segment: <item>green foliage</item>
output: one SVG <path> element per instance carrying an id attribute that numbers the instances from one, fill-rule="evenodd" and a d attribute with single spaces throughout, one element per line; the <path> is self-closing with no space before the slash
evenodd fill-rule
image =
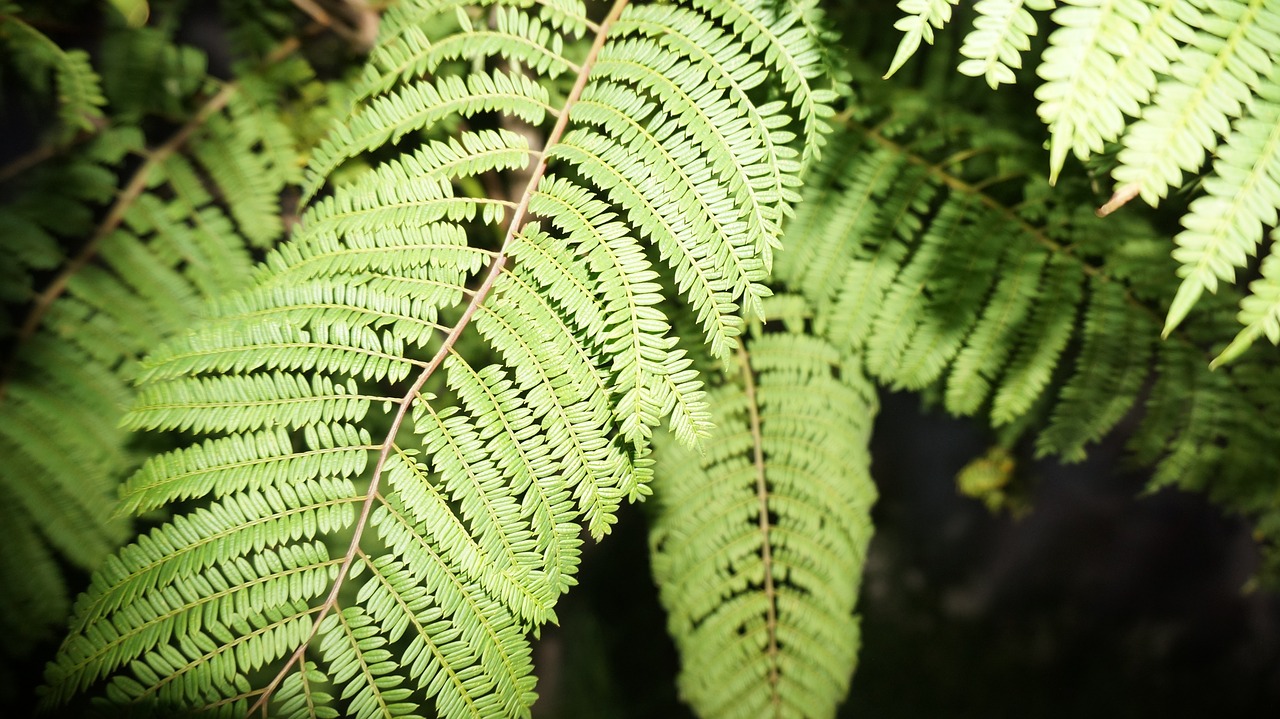
<path id="1" fill-rule="evenodd" d="M 1050 137 L 1050 180 L 1056 181 L 1069 153 L 1081 159 L 1108 155 L 1117 193 L 1099 212 L 1107 214 L 1136 196 L 1155 206 L 1190 173 L 1205 192 L 1187 208 L 1173 253 L 1182 282 L 1170 304 L 1162 332 L 1166 336 L 1182 323 L 1205 291 L 1216 293 L 1220 282 L 1231 284 L 1265 240 L 1265 227 L 1275 226 L 1280 200 L 1280 78 L 1273 50 L 1280 45 L 1280 3 L 1270 0 L 1069 0 L 1050 15 L 1054 27 L 1035 71 L 1045 82 L 1034 91 Z M 992 85 L 1017 80 L 1009 68 L 1019 66 L 1015 51 L 1029 48 L 1027 36 L 1036 32 L 1035 20 L 1015 3 L 987 1 L 974 5 L 978 16 L 962 52 L 968 57 L 1000 58 L 980 65 L 969 59 L 958 68 L 967 75 L 985 74 Z M 1214 364 L 1237 358 L 1264 331 L 1265 317 L 1276 313 L 1274 262 L 1255 289 L 1260 296 L 1241 305 L 1240 321 L 1247 326 Z M 921 11 L 914 3 L 903 2 L 905 30 L 895 68 L 916 49 L 922 36 L 915 28 Z M 1207 153 L 1213 158 L 1212 167 L 1200 178 Z M 1048 11 L 1053 3 L 1035 4 L 1030 8 Z M 1280 334 L 1267 333 L 1274 343 Z"/>
<path id="2" fill-rule="evenodd" d="M 151 459 L 122 486 L 123 508 L 140 513 L 199 498 L 206 507 L 179 514 L 106 562 L 75 607 L 69 636 L 48 674 L 50 707 L 99 684 L 109 701 L 168 711 L 199 707 L 240 714 L 262 706 L 284 715 L 525 716 L 535 694 L 527 633 L 555 618 L 556 598 L 575 582 L 582 524 L 597 538 L 608 531 L 620 502 L 649 494 L 651 433 L 665 417 L 685 444 L 707 433 L 707 407 L 698 377 L 659 306 L 667 297 L 684 300 L 712 357 L 730 357 L 744 325 L 740 307 L 756 309 L 769 291 L 762 285 L 805 158 L 816 157 L 834 91 L 825 85 L 806 16 L 765 3 L 629 6 L 621 1 L 598 23 L 578 4 L 406 2 L 386 14 L 381 40 L 356 88 L 356 108 L 311 153 L 304 197 L 312 200 L 290 240 L 270 251 L 249 288 L 218 297 L 204 322 L 155 348 L 137 373 L 144 384 L 128 426 L 214 435 Z M 510 196 L 469 194 L 483 179 L 526 171 Z M 397 142 L 403 151 L 363 172 L 349 162 Z M 517 126 L 550 128 L 532 142 Z"/>
<path id="3" fill-rule="evenodd" d="M 869 475 L 868 439 L 877 404 L 873 387 L 862 375 L 859 361 L 806 330 L 807 308 L 799 297 L 778 296 L 765 307 L 777 307 L 789 331 L 755 333 L 737 353 L 735 370 L 708 397 L 716 428 L 698 452 L 670 441 L 659 444 L 655 472 L 656 517 L 651 536 L 653 569 L 682 659 L 681 695 L 702 717 L 832 716 L 847 692 L 859 645 L 858 622 L 853 612 L 871 530 L 869 511 L 877 493 Z"/>
<path id="4" fill-rule="evenodd" d="M 111 127 L 81 126 L 93 134 L 65 156 L 26 171 L 0 213 L 0 247 L 9 258 L 4 285 L 6 354 L 0 386 L 0 491 L 8 539 L 24 549 L 0 566 L 0 631 L 5 632 L 4 664 L 11 667 L 67 617 L 70 602 L 60 561 L 85 571 L 97 567 L 130 536 L 129 521 L 117 511 L 116 494 L 120 481 L 138 467 L 151 449 L 138 447 L 120 421 L 133 398 L 139 358 L 165 339 L 183 332 L 200 313 L 203 300 L 243 284 L 252 266 L 251 243 L 270 244 L 283 232 L 277 199 L 285 184 L 300 179 L 293 148 L 272 110 L 261 105 L 268 91 L 261 78 L 247 76 L 234 86 L 183 74 L 182 82 L 192 90 L 206 82 L 202 96 L 184 95 L 186 123 L 162 142 L 150 142 L 137 122 L 152 112 L 113 52 L 107 51 L 102 79 L 85 62 L 81 87 L 107 87 L 107 97 L 93 96 L 92 108 L 111 111 Z M 59 78 L 60 116 L 86 117 L 83 99 L 75 100 L 72 86 Z M 183 53 L 153 30 L 120 32 Z M 49 57 L 78 57 L 83 52 L 58 50 Z M 6 26 L 36 32 L 10 16 Z M 265 142 L 275 146 L 273 155 L 258 152 Z"/>
<path id="5" fill-rule="evenodd" d="M 1164 241 L 1151 226 L 1130 214 L 1097 219 L 1089 208 L 1087 183 L 1064 180 L 1052 191 L 1034 169 L 1035 153 L 1018 137 L 992 130 L 988 121 L 954 109 L 938 114 L 937 105 L 914 93 L 886 93 L 870 82 L 857 85 L 863 99 L 851 115 L 845 142 L 814 181 L 814 192 L 788 230 L 795 250 L 781 253 L 773 275 L 783 286 L 804 294 L 817 309 L 816 328 L 843 352 L 865 352 L 867 372 L 890 388 L 930 392 L 951 414 L 987 414 L 1008 445 L 1037 427 L 1036 453 L 1077 461 L 1144 400 L 1147 408 L 1131 442 L 1143 462 L 1156 464 L 1156 482 L 1199 488 L 1211 480 L 1245 483 L 1276 465 L 1275 457 L 1255 449 L 1278 441 L 1270 421 L 1223 424 L 1199 422 L 1195 407 L 1212 406 L 1232 417 L 1266 417 L 1273 411 L 1257 392 L 1255 376 L 1275 377 L 1273 364 L 1255 358 L 1236 372 L 1210 372 L 1207 359 L 1228 340 L 1216 318 L 1206 316 L 1161 342 L 1154 304 L 1174 294 L 1174 278 L 1161 258 Z"/>
<path id="6" fill-rule="evenodd" d="M 79 49 L 65 49 L 17 15 L 21 9 L 10 3 L 0 4 L 0 35 L 6 60 L 5 69 L 18 73 L 36 93 L 54 99 L 58 120 L 51 142 L 65 145 L 77 132 L 90 131 L 105 120 L 101 108 L 106 102 L 98 74 L 93 70 L 88 53 Z"/>
<path id="7" fill-rule="evenodd" d="M 961 73 L 975 77 L 984 77 L 993 90 L 1001 84 L 1013 84 L 1016 80 L 1014 71 L 1022 67 L 1021 53 L 1030 49 L 1030 37 L 1037 33 L 1037 23 L 1030 10 L 1045 11 L 1054 8 L 1054 0 L 980 0 L 974 8 L 978 16 L 974 21 L 974 27 L 966 36 L 960 52 L 966 59 L 957 68 Z"/>
<path id="8" fill-rule="evenodd" d="M 977 15 L 958 50 L 961 73 L 1013 85 L 1040 27 L 1052 27 L 1038 65 L 1040 116 L 1050 127 L 1049 172 L 1039 145 L 973 95 L 961 110 L 939 91 L 887 86 L 846 55 L 814 1 L 705 0 L 588 6 L 577 0 L 403 0 L 388 7 L 363 69 L 351 73 L 329 43 L 357 35 L 308 3 L 239 0 L 225 14 L 238 60 L 225 82 L 208 76 L 204 54 L 171 40 L 181 3 L 116 3 L 152 13 L 148 26 L 127 27 L 112 13 L 92 65 L 3 6 L 0 40 L 30 62 L 26 86 L 60 119 L 30 168 L 15 170 L 0 212 L 7 365 L 0 402 L 0 517 L 11 529 L 0 567 L 11 659 L 20 660 L 49 624 L 71 618 L 42 695 L 47 711 L 137 715 L 527 717 L 535 694 L 532 640 L 576 581 L 584 540 L 608 534 L 622 504 L 653 494 L 652 566 L 682 660 L 681 695 L 701 716 L 832 716 L 847 691 L 859 644 L 855 606 L 870 533 L 869 436 L 878 405 L 873 386 L 917 392 L 954 414 L 990 419 L 997 445 L 960 477 L 961 490 L 996 507 L 1024 508 L 1005 494 L 1016 458 L 1032 453 L 1076 462 L 1118 429 L 1154 482 L 1200 491 L 1256 520 L 1260 541 L 1280 540 L 1277 368 L 1251 339 L 1280 340 L 1280 261 L 1268 256 L 1245 297 L 1228 284 L 1276 217 L 1278 187 L 1273 2 L 1065 2 L 1001 0 L 905 2 L 895 71 L 957 13 Z M 1154 203 L 1215 153 L 1203 195 L 1191 202 L 1172 262 L 1159 226 L 1133 210 L 1099 219 L 1090 179 L 1061 169 L 1073 150 Z M 69 608 L 61 563 L 94 570 L 87 591 Z M 1220 291 L 1160 330 L 1165 305 L 1191 306 L 1187 286 Z M 335 32 L 290 39 L 305 12 Z M 294 54 L 334 63 L 322 81 Z M 127 547 L 126 514 L 149 522 Z M 1223 322 L 1239 299 L 1243 334 Z"/>

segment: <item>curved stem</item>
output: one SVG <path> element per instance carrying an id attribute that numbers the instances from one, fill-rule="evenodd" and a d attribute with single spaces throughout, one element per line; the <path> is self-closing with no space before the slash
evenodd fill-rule
<path id="1" fill-rule="evenodd" d="M 754 375 L 750 362 L 750 357 L 741 342 L 736 353 L 740 369 L 752 441 L 758 506 L 758 526 L 761 537 L 761 559 L 763 570 L 763 589 L 766 599 L 766 627 L 768 635 L 766 653 L 769 658 L 769 678 L 772 705 L 776 716 L 781 707 L 781 698 L 778 692 L 779 672 L 777 629 L 777 600 L 773 574 L 769 499 L 770 493 L 767 481 L 761 422 Z"/>

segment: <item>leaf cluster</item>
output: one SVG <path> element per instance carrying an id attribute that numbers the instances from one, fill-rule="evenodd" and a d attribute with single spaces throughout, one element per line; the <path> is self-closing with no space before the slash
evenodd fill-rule
<path id="1" fill-rule="evenodd" d="M 1162 332 L 1167 336 L 1184 321 L 1201 296 L 1236 282 L 1239 270 L 1251 271 L 1250 260 L 1274 238 L 1280 195 L 1280 75 L 1273 48 L 1280 46 L 1280 5 L 1272 0 L 1115 0 L 1069 0 L 1048 15 L 1047 46 L 1033 66 L 1042 83 L 1035 91 L 1039 114 L 1050 134 L 1050 183 L 1056 181 L 1070 153 L 1082 160 L 1106 156 L 1117 190 L 1099 212 L 1107 215 L 1137 196 L 1154 206 L 1177 188 L 1198 186 L 1201 192 L 1186 209 L 1173 253 L 1182 281 L 1169 305 Z M 1039 25 L 1029 10 L 1050 11 L 1054 3 L 1024 3 L 1020 0 L 988 0 L 975 5 L 976 18 L 965 39 L 959 72 L 985 76 L 992 85 L 1030 81 L 1013 74 Z M 1214 361 L 1216 366 L 1238 357 L 1261 335 L 1280 343 L 1280 305 L 1276 304 L 1280 264 L 1266 260 L 1241 303 L 1238 321 L 1245 326 Z M 909 14 L 899 23 L 906 30 L 891 72 L 950 18 L 948 3 L 923 4 L 908 0 L 899 6 Z"/>
<path id="2" fill-rule="evenodd" d="M 0 503 L 7 536 L 16 551 L 4 553 L 0 581 L 6 588 L 0 608 L 6 665 L 18 663 L 70 613 L 65 564 L 83 572 L 97 567 L 130 536 L 130 521 L 117 509 L 119 481 L 138 467 L 153 448 L 140 445 L 119 423 L 134 398 L 139 359 L 166 339 L 186 331 L 208 298 L 244 284 L 250 275 L 254 250 L 282 236 L 281 188 L 301 178 L 295 148 L 275 104 L 273 84 L 286 78 L 248 74 L 233 85 L 206 78 L 202 56 L 153 28 L 113 30 L 104 41 L 99 68 L 91 68 L 83 50 L 64 50 L 15 14 L 3 16 L 5 47 L 34 73 L 41 58 L 61 62 L 48 89 L 61 102 L 55 132 L 31 149 L 32 167 L 19 158 L 4 189 L 6 202 L 0 210 L 0 250 L 9 258 L 4 271 L 4 356 L 0 368 Z M 156 127 L 156 116 L 179 123 Z M 137 58 L 145 57 L 146 72 L 137 72 Z M 80 132 L 73 146 L 65 129 Z"/>

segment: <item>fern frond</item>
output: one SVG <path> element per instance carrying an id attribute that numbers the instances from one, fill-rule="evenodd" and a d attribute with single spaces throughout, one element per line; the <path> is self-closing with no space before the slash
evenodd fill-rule
<path id="1" fill-rule="evenodd" d="M 999 271 L 1000 278 L 986 301 L 986 307 L 964 342 L 964 347 L 958 351 L 949 377 L 945 399 L 947 406 L 959 414 L 975 414 L 988 399 L 995 378 L 999 376 L 1014 350 L 1020 327 L 1026 327 L 1027 315 L 1038 303 L 1042 271 L 1047 259 L 1047 253 L 1034 249 L 1024 253 L 1006 253 Z"/>
<path id="2" fill-rule="evenodd" d="M 1035 400 L 1048 385 L 1059 358 L 1074 334 L 1082 292 L 1083 275 L 1072 260 L 1055 253 L 1049 260 L 1044 272 L 1043 288 L 1028 320 L 1021 325 L 1003 382 L 996 390 L 992 402 L 992 420 L 998 425 L 1007 424 L 1030 411 Z"/>
<path id="3" fill-rule="evenodd" d="M 296 165 L 266 168 L 253 150 L 267 139 L 253 130 L 278 127 L 277 108 L 243 103 L 236 96 L 238 86 L 227 86 L 212 93 L 203 106 L 187 109 L 188 121 L 168 139 L 149 148 L 140 128 L 125 123 L 102 131 L 57 160 L 29 171 L 31 180 L 0 213 L 18 231 L 3 242 L 32 243 L 17 266 L 27 270 L 48 270 L 45 287 L 37 291 L 31 278 L 24 278 L 28 291 L 11 298 L 26 317 L 11 334 L 0 385 L 0 489 L 26 517 L 22 527 L 48 545 L 45 550 L 80 568 L 95 568 L 128 537 L 128 522 L 115 514 L 117 485 L 145 459 L 119 423 L 134 394 L 132 386 L 143 353 L 187 328 L 208 296 L 244 283 L 251 265 L 250 250 L 228 208 L 249 193 L 261 193 L 242 205 L 257 212 L 240 220 L 259 242 L 273 242 L 282 232 L 278 199 L 283 185 L 298 174 Z M 0 577 L 6 587 L 5 602 L 31 603 L 46 586 L 21 579 L 22 569 Z M 118 191 L 118 176 L 131 154 L 147 154 Z M 46 631 L 63 618 L 42 616 L 29 629 Z M 44 599 L 50 607 L 65 606 L 64 595 Z M 215 156 L 220 172 L 194 158 Z M 25 646 L 15 641 L 7 658 L 19 657 Z M 277 159 L 293 152 L 288 144 L 275 150 Z M 78 248 L 71 257 L 62 258 L 62 245 Z M 262 225 L 263 213 L 275 220 Z"/>
<path id="4" fill-rule="evenodd" d="M 552 77 L 578 69 L 564 54 L 565 37 L 554 30 L 563 28 L 564 16 L 552 13 L 546 20 L 521 12 L 516 7 L 502 7 L 496 3 L 493 26 L 473 22 L 465 12 L 458 13 L 466 4 L 423 4 L 405 3 L 395 7 L 384 20 L 384 39 L 373 50 L 354 94 L 356 100 L 371 98 L 392 88 L 397 82 L 434 73 L 446 61 L 496 57 L 531 68 L 537 74 Z M 449 16 L 458 21 L 462 32 L 439 32 L 434 23 L 428 24 L 432 16 Z M 573 26 L 573 35 L 579 35 L 585 31 L 585 26 Z"/>
<path id="5" fill-rule="evenodd" d="M 351 421 L 364 416 L 371 401 L 385 401 L 390 398 L 356 394 L 353 382 L 342 384 L 325 375 L 315 375 L 309 379 L 283 373 L 266 375 L 236 376 L 197 379 L 191 382 L 147 386 L 139 395 L 124 422 L 130 429 L 152 429 L 161 426 L 200 433 L 214 427 L 226 427 L 239 432 L 252 431 L 274 424 L 291 430 L 312 424 Z"/>
<path id="6" fill-rule="evenodd" d="M 1122 215 L 1101 220 L 1061 194 L 1088 190 L 1073 182 L 1050 193 L 1046 180 L 1017 164 L 1031 154 L 1016 149 L 1018 142 L 957 111 L 895 99 L 885 111 L 876 104 L 875 86 L 859 86 L 866 100 L 854 108 L 843 160 L 819 169 L 789 231 L 797 251 L 780 253 L 774 275 L 784 288 L 802 293 L 815 308 L 815 326 L 842 351 L 865 353 L 867 372 L 890 388 L 934 389 L 948 411 L 958 414 L 986 414 L 1012 438 L 1044 422 L 1036 441 L 1037 452 L 1075 461 L 1134 410 L 1141 395 L 1147 402 L 1132 440 L 1136 455 L 1155 465 L 1159 477 L 1195 477 L 1252 472 L 1270 459 L 1253 451 L 1273 440 L 1273 429 L 1257 424 L 1227 427 L 1216 420 L 1230 412 L 1265 412 L 1265 401 L 1244 377 L 1210 378 L 1209 368 L 1182 369 L 1180 362 L 1214 351 L 1226 341 L 1212 323 L 1198 323 L 1159 342 L 1156 303 L 1169 291 L 1172 277 L 1160 264 L 1160 236 L 1135 218 Z M 983 177 L 992 166 L 1028 174 L 1028 179 L 990 193 L 966 177 Z M 1219 443 L 1237 449 L 1192 453 L 1179 437 L 1199 448 Z M 1263 304 L 1249 299 L 1259 325 L 1265 327 Z M 1177 367 L 1174 380 L 1160 375 Z M 1184 421 L 1195 430 L 1176 430 Z"/>
<path id="7" fill-rule="evenodd" d="M 177 118 L 187 116 L 189 97 L 200 90 L 207 77 L 207 57 L 196 48 L 176 43 L 169 33 L 158 28 L 143 27 L 112 31 L 103 39 L 101 68 L 105 93 L 109 97 L 113 123 L 134 123 L 149 115 Z"/>
<path id="8" fill-rule="evenodd" d="M 795 134 L 777 125 L 775 107 L 767 105 L 758 109 L 748 98 L 748 94 L 765 80 L 767 73 L 762 63 L 740 62 L 742 48 L 715 25 L 692 17 L 673 31 L 670 16 L 680 14 L 689 15 L 688 11 L 675 6 L 653 5 L 640 7 L 623 20 L 624 27 L 631 27 L 656 39 L 676 52 L 690 56 L 710 77 L 723 79 L 732 91 L 729 96 L 732 103 L 748 119 L 752 135 L 761 142 L 766 152 L 761 161 L 770 169 L 768 192 L 777 194 L 784 203 L 795 203 L 799 198 L 795 191 L 796 174 L 801 168 L 796 159 L 797 153 L 789 145 Z M 749 214 L 747 231 L 751 233 L 753 243 L 764 253 L 766 268 L 771 266 L 772 253 L 776 243 L 759 239 L 777 226 L 778 218 L 760 212 Z M 690 28 L 685 35 L 678 30 L 687 24 Z"/>
<path id="9" fill-rule="evenodd" d="M 80 49 L 65 49 L 20 18 L 15 7 L 11 13 L 7 8 L 0 15 L 0 39 L 12 65 L 32 87 L 55 100 L 58 120 L 57 131 L 51 140 L 57 144 L 65 144 L 80 132 L 91 132 L 106 121 L 102 109 L 107 102 L 102 89 L 101 78 L 94 70 L 88 53 Z"/>
<path id="10" fill-rule="evenodd" d="M 1253 105 L 1252 112 L 1239 120 L 1219 151 L 1213 165 L 1213 175 L 1203 181 L 1206 194 L 1193 201 L 1182 221 L 1185 229 L 1174 238 L 1179 247 L 1172 254 L 1182 265 L 1179 271 L 1184 280 L 1171 304 L 1165 324 L 1165 334 L 1182 322 L 1203 291 L 1216 292 L 1219 280 L 1229 283 L 1234 282 L 1236 269 L 1245 266 L 1264 236 L 1264 227 L 1275 227 L 1280 206 L 1280 83 L 1273 82 L 1263 88 Z"/>
<path id="11" fill-rule="evenodd" d="M 1084 319 L 1082 347 L 1076 363 L 1076 371 L 1063 388 L 1051 421 L 1039 438 L 1039 447 L 1042 452 L 1059 452 L 1067 461 L 1081 461 L 1085 458 L 1084 444 L 1098 440 L 1121 420 L 1134 402 L 1149 371 L 1148 363 L 1152 348 L 1149 334 L 1143 332 L 1150 329 L 1150 318 L 1134 313 L 1126 306 L 1122 289 L 1110 283 L 1092 286 Z"/>
<path id="12" fill-rule="evenodd" d="M 651 435 L 666 418 L 685 442 L 708 433 L 706 395 L 662 308 L 674 298 L 688 303 L 712 355 L 731 357 L 742 329 L 741 307 L 758 306 L 769 293 L 762 284 L 806 156 L 815 156 L 834 95 L 809 28 L 819 27 L 814 8 L 750 2 L 632 8 L 620 0 L 598 24 L 576 3 L 418 1 L 392 11 L 356 93 L 354 109 L 313 152 L 305 176 L 311 204 L 290 241 L 269 252 L 249 288 L 223 295 L 196 328 L 159 346 L 139 368 L 145 386 L 128 420 L 132 426 L 213 434 L 146 462 L 124 488 L 124 507 L 139 512 L 194 498 L 218 508 L 253 506 L 218 530 L 196 509 L 155 530 L 156 537 L 184 536 L 186 544 L 148 552 L 140 579 L 115 571 L 97 576 L 48 679 L 51 706 L 101 684 L 112 701 L 187 709 L 298 714 L 311 702 L 341 716 L 525 716 L 534 696 L 528 632 L 555 618 L 555 602 L 574 582 L 582 526 L 598 537 L 608 531 L 622 502 L 649 494 Z M 363 170 L 366 155 L 397 144 L 400 152 Z M 196 567 L 189 581 L 173 565 Z"/>
<path id="13" fill-rule="evenodd" d="M 659 279 L 640 246 L 621 223 L 614 222 L 607 206 L 576 187 L 564 182 L 552 181 L 531 198 L 530 208 L 533 212 L 547 216 L 576 242 L 590 272 L 595 274 L 594 293 L 599 296 L 601 331 L 595 334 L 602 342 L 602 350 L 612 356 L 611 366 L 617 398 L 614 412 L 620 418 L 620 429 L 630 438 L 637 441 L 662 413 L 657 392 L 675 359 L 670 350 L 675 341 L 666 317 L 657 307 L 662 301 L 661 286 L 653 280 Z M 580 299 L 574 306 L 588 307 Z M 519 253 L 521 245 L 516 243 L 512 249 Z M 584 330 L 594 325 L 584 323 Z"/>
<path id="14" fill-rule="evenodd" d="M 994 90 L 1001 84 L 1011 84 L 1015 82 L 1014 70 L 1022 68 L 1021 53 L 1030 49 L 1030 37 L 1037 33 L 1037 24 L 1029 10 L 1046 11 L 1053 9 L 1055 0 L 981 0 L 973 6 L 977 16 L 973 22 L 974 27 L 966 36 L 959 53 L 967 59 L 958 64 L 958 71 L 969 76 L 984 78 Z"/>
<path id="15" fill-rule="evenodd" d="M 693 6 L 733 31 L 744 46 L 757 55 L 766 66 L 771 67 L 777 83 L 790 95 L 790 106 L 801 121 L 801 153 L 803 162 L 819 159 L 829 130 L 828 119 L 835 115 L 831 105 L 839 96 L 838 79 L 832 78 L 818 43 L 821 13 L 816 6 L 790 2 L 783 6 L 768 0 L 694 0 Z M 672 26 L 689 27 L 692 22 L 672 19 Z M 777 114 L 782 108 L 773 105 L 774 111 L 766 113 L 761 107 L 761 114 Z"/>
<path id="16" fill-rule="evenodd" d="M 900 0 L 898 7 L 905 15 L 894 23 L 894 27 L 904 33 L 888 69 L 885 74 L 886 79 L 895 73 L 914 55 L 922 41 L 932 45 L 935 30 L 940 30 L 950 21 L 954 6 L 958 4 L 959 0 Z"/>
<path id="17" fill-rule="evenodd" d="M 1181 52 L 1175 40 L 1191 41 L 1191 32 L 1184 24 L 1190 14 L 1199 14 L 1191 0 L 1169 0 L 1153 11 L 1151 5 L 1141 0 L 1088 1 L 1065 4 L 1050 17 L 1058 26 L 1051 35 L 1036 74 L 1046 81 L 1035 93 L 1041 103 L 1038 113 L 1051 132 L 1050 181 L 1055 182 L 1070 151 L 1081 159 L 1102 151 L 1105 143 L 1115 140 L 1127 125 L 1123 113 L 1136 117 L 1154 89 L 1157 74 L 1166 72 Z"/>
<path id="18" fill-rule="evenodd" d="M 309 164 L 308 198 L 330 172 L 343 162 L 359 154 L 399 140 L 407 133 L 427 127 L 456 114 L 465 117 L 481 113 L 503 110 L 531 125 L 540 124 L 548 111 L 552 111 L 547 90 L 523 74 L 514 72 L 468 74 L 466 80 L 450 74 L 433 83 L 425 80 L 400 88 L 398 92 L 374 97 L 364 111 L 353 116 L 352 123 L 339 126 L 315 151 Z"/>
<path id="19" fill-rule="evenodd" d="M 1184 175 L 1201 172 L 1207 152 L 1215 159 L 1202 184 L 1207 193 L 1191 202 L 1173 253 L 1184 281 L 1172 298 L 1163 331 L 1166 336 L 1181 324 L 1205 291 L 1216 292 L 1220 282 L 1234 283 L 1237 269 L 1245 267 L 1280 210 L 1280 183 L 1276 180 L 1277 114 L 1280 72 L 1270 49 L 1280 45 L 1280 6 L 1273 0 L 1152 0 L 1066 0 L 1051 16 L 1055 25 L 1036 71 L 1045 82 L 1034 92 L 1050 135 L 1050 183 L 1056 182 L 1069 153 L 1083 160 L 1106 152 L 1110 143 L 1121 144 L 1111 172 L 1118 186 L 1112 198 L 1098 211 L 1106 215 L 1138 196 L 1154 206 L 1184 182 Z M 993 71 L 1009 83 L 1016 80 L 1010 71 L 992 70 L 991 59 L 1010 47 L 996 42 L 991 26 L 1017 3 L 985 0 L 977 5 L 979 16 L 962 49 L 961 72 L 972 75 L 983 69 L 994 88 Z M 924 6 L 914 5 L 900 23 L 914 27 L 924 21 Z M 1228 356 L 1237 357 L 1258 333 L 1246 328 Z M 1036 28 L 1024 18 L 1015 40 L 1023 45 Z"/>
<path id="20" fill-rule="evenodd" d="M 653 571 L 683 663 L 679 683 L 682 696 L 702 717 L 831 716 L 847 691 L 859 642 L 858 621 L 853 612 L 870 533 L 869 512 L 877 492 L 869 477 L 868 439 L 877 401 L 871 385 L 861 376 L 856 358 L 845 356 L 823 339 L 800 331 L 802 320 L 794 331 L 754 335 L 738 353 L 738 365 L 709 396 L 716 429 L 698 454 L 668 439 L 658 444 L 655 490 L 658 509 L 651 535 Z"/>
<path id="21" fill-rule="evenodd" d="M 1217 367 L 1238 357 L 1260 336 L 1264 336 L 1274 344 L 1280 344 L 1280 264 L 1275 251 L 1276 232 L 1272 231 L 1272 251 L 1263 261 L 1260 268 L 1261 277 L 1249 284 L 1251 294 L 1241 299 L 1238 319 L 1245 327 L 1213 361 L 1210 367 Z"/>
<path id="22" fill-rule="evenodd" d="M 1140 118 L 1125 134 L 1114 177 L 1119 185 L 1136 188 L 1143 199 L 1155 206 L 1170 188 L 1182 185 L 1182 172 L 1194 172 L 1203 164 L 1205 153 L 1219 147 L 1219 137 L 1229 134 L 1232 120 L 1241 117 L 1262 87 L 1276 82 L 1271 78 L 1274 63 L 1268 50 L 1280 46 L 1280 5 L 1273 0 L 1253 0 L 1249 2 L 1215 3 L 1169 70 L 1171 77 L 1158 85 L 1151 103 L 1144 107 Z"/>

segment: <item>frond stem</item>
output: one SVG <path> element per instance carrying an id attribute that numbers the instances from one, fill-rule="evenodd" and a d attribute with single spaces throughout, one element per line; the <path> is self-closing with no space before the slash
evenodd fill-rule
<path id="1" fill-rule="evenodd" d="M 763 590 L 766 601 L 766 624 L 768 639 L 766 650 L 770 664 L 768 680 L 771 688 L 771 702 L 776 716 L 781 706 L 781 698 L 778 692 L 779 677 L 778 658 L 776 591 L 772 570 L 771 528 L 769 516 L 769 491 L 767 483 L 761 424 L 754 377 L 749 355 L 740 342 L 736 353 L 743 385 L 752 441 L 758 505 L 758 527 L 762 537 L 761 558 L 763 570 Z"/>
<path id="2" fill-rule="evenodd" d="M 970 147 L 955 153 L 941 161 L 936 165 L 939 169 L 948 168 L 954 165 L 962 163 L 967 160 L 984 154 L 989 151 L 987 148 L 975 147 Z"/>
<path id="3" fill-rule="evenodd" d="M 273 693 L 294 665 L 299 662 L 326 616 L 337 607 L 338 595 L 360 551 L 360 544 L 374 506 L 380 497 L 379 486 L 384 467 L 394 447 L 397 434 L 421 389 L 448 355 L 479 308 L 492 291 L 508 260 L 507 252 L 512 239 L 521 228 L 532 196 L 547 169 L 547 156 L 540 157 L 509 223 L 502 247 L 489 266 L 487 274 L 460 317 L 434 356 L 399 402 L 399 406 L 381 446 L 350 542 L 327 597 L 319 607 L 310 634 L 291 655 L 246 714 L 251 717 L 260 707 L 264 710 Z M 609 29 L 628 4 L 630 0 L 615 0 L 610 12 L 598 27 L 594 42 L 583 62 L 575 83 L 557 116 L 557 120 L 543 147 L 548 148 L 558 143 L 567 128 L 570 110 L 582 94 L 594 63 L 607 37 Z"/>
<path id="4" fill-rule="evenodd" d="M 358 18 L 357 23 L 354 27 L 336 18 L 313 0 L 291 0 L 292 4 L 311 18 L 316 24 L 337 34 L 349 43 L 353 48 L 366 49 L 376 39 L 377 29 L 376 19 L 369 21 L 368 16 L 376 17 L 376 13 L 367 8 L 352 7 L 352 11 Z"/>

